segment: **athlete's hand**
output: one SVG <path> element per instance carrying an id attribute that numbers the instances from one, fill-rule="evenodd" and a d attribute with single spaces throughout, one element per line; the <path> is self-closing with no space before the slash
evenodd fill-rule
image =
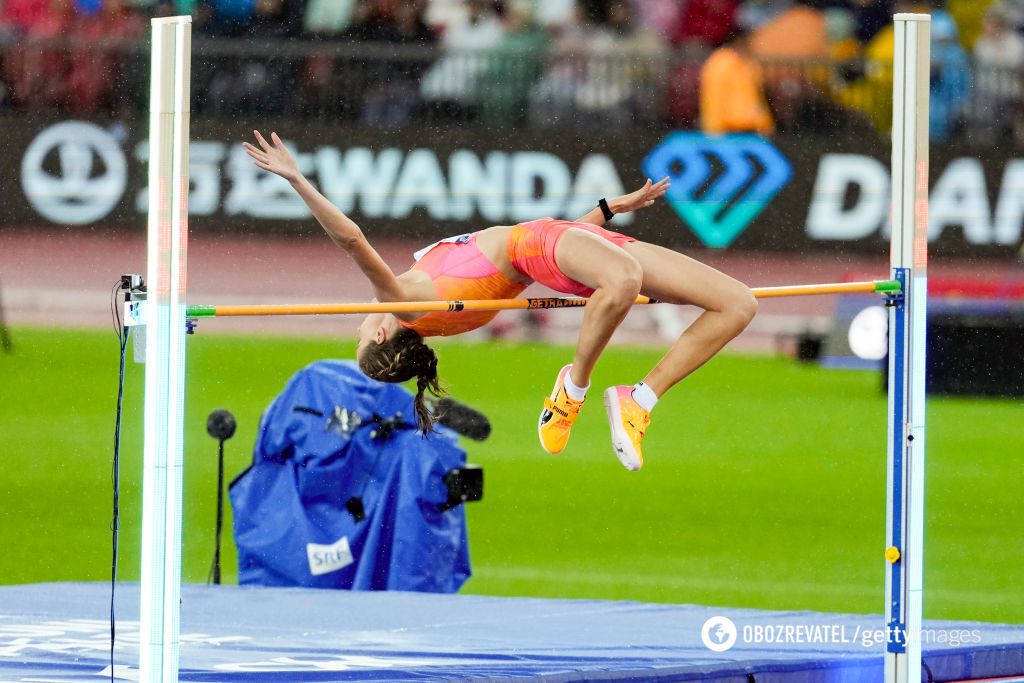
<path id="1" fill-rule="evenodd" d="M 289 181 L 297 180 L 301 175 L 296 162 L 292 155 L 275 132 L 271 133 L 272 144 L 268 143 L 259 131 L 253 130 L 255 137 L 260 146 L 259 148 L 247 142 L 243 142 L 243 146 L 258 168 L 277 174 Z"/>
<path id="2" fill-rule="evenodd" d="M 617 198 L 610 206 L 615 213 L 627 213 L 653 205 L 656 200 L 663 196 L 670 186 L 669 177 L 666 177 L 656 183 L 648 178 L 643 187 L 634 192 Z"/>

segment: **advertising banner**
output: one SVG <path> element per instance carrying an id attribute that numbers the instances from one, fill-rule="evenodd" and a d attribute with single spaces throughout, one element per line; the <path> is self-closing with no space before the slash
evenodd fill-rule
<path id="1" fill-rule="evenodd" d="M 648 177 L 671 176 L 673 185 L 664 203 L 637 215 L 616 217 L 616 228 L 640 238 L 678 248 L 886 253 L 888 248 L 889 148 L 885 140 L 849 134 L 760 137 L 755 135 L 709 136 L 693 131 L 538 130 L 507 132 L 452 126 L 423 126 L 390 131 L 306 121 L 192 122 L 190 224 L 193 231 L 291 231 L 316 229 L 309 212 L 284 181 L 255 168 L 240 146 L 255 126 L 277 131 L 293 148 L 301 168 L 324 193 L 372 235 L 430 240 L 499 224 L 509 224 L 545 216 L 576 218 L 590 210 L 599 199 L 635 189 Z M 0 119 L 5 134 L 0 175 L 3 192 L 0 228 L 46 225 L 142 228 L 146 203 L 148 147 L 145 121 L 26 120 Z M 1024 219 L 1024 160 L 1008 150 L 948 146 L 931 150 L 930 237 L 933 253 L 1013 257 L 1020 252 Z"/>

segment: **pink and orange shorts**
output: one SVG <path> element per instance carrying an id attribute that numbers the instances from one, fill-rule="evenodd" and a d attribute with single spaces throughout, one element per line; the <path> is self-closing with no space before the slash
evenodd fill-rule
<path id="1" fill-rule="evenodd" d="M 624 244 L 637 241 L 636 239 L 592 224 L 559 220 L 551 218 L 543 218 L 515 226 L 509 239 L 508 248 L 508 255 L 513 266 L 520 274 L 559 292 L 586 297 L 594 293 L 593 289 L 566 276 L 557 265 L 555 258 L 555 246 L 569 228 L 581 229 L 596 235 L 620 247 Z"/>

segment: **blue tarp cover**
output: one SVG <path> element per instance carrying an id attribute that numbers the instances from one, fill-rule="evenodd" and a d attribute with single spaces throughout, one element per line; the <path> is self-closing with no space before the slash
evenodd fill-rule
<path id="1" fill-rule="evenodd" d="M 370 380 L 350 361 L 318 361 L 298 372 L 262 416 L 252 466 L 233 482 L 230 489 L 241 584 L 371 590 L 456 592 L 471 574 L 464 505 L 443 512 L 441 507 L 447 500 L 446 473 L 465 464 L 465 455 L 453 431 L 439 425 L 424 439 L 416 429 L 412 394 L 402 386 Z M 401 412 L 405 424 L 386 438 L 374 438 L 374 415 L 389 418 Z M 366 518 L 359 522 L 345 504 L 352 498 L 360 499 Z"/>

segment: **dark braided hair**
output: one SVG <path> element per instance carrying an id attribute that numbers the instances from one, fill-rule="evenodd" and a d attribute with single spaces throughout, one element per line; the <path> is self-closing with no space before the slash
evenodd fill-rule
<path id="1" fill-rule="evenodd" d="M 358 359 L 359 365 L 364 374 L 379 381 L 393 383 L 404 382 L 415 377 L 417 381 L 417 391 L 414 402 L 419 431 L 424 435 L 431 430 L 435 420 L 426 403 L 425 392 L 428 391 L 435 396 L 443 395 L 443 390 L 438 379 L 437 366 L 438 360 L 434 352 L 414 330 L 402 329 L 381 344 L 371 343 L 364 347 Z"/>

